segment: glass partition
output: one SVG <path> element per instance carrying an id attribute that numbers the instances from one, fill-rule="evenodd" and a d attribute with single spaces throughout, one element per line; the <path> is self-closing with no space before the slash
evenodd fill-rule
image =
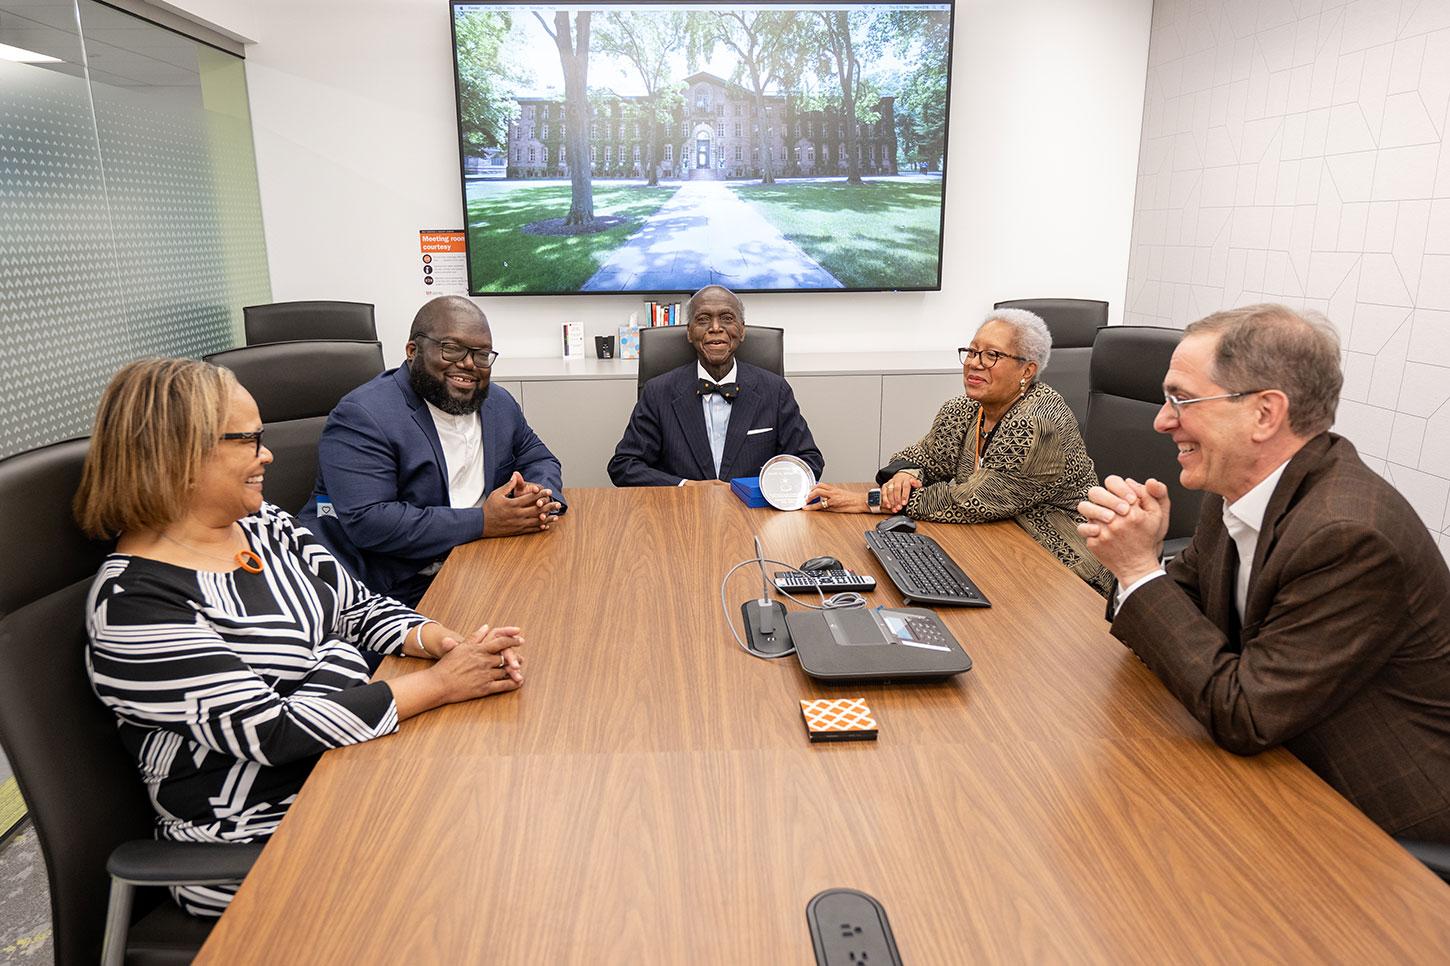
<path id="1" fill-rule="evenodd" d="M 241 306 L 271 300 L 243 63 L 240 58 L 91 0 L 0 0 L 0 207 L 0 457 L 88 432 L 100 389 L 120 364 L 143 355 L 199 355 L 241 344 Z"/>

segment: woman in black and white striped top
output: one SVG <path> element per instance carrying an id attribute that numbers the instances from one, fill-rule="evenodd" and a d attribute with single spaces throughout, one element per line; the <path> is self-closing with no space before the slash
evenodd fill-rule
<path id="1" fill-rule="evenodd" d="M 150 359 L 132 363 L 117 374 L 103 396 L 75 508 L 82 528 L 95 537 L 120 534 L 116 550 L 99 571 L 90 595 L 88 671 L 97 694 L 117 715 L 122 741 L 134 755 L 158 816 L 158 836 L 175 841 L 252 842 L 272 834 L 322 751 L 391 734 L 403 718 L 449 703 L 514 690 L 523 682 L 518 628 L 481 628 L 472 635 L 456 634 L 356 582 L 310 533 L 262 498 L 262 479 L 272 454 L 262 446 L 258 407 L 226 370 L 191 360 Z M 425 670 L 373 684 L 358 648 L 435 659 Z M 174 891 L 183 908 L 196 915 L 219 915 L 236 890 L 229 887 L 185 887 Z"/>

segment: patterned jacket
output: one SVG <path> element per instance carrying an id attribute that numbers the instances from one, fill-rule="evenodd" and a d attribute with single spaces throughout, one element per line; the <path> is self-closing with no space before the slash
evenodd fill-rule
<path id="1" fill-rule="evenodd" d="M 924 486 L 914 492 L 904 512 L 918 520 L 958 523 L 989 522 L 1012 518 L 1035 540 L 1106 597 L 1113 577 L 1090 553 L 1075 528 L 1082 519 L 1075 507 L 1098 481 L 1075 418 L 1061 396 L 1047 384 L 1036 381 L 1000 420 L 978 466 L 974 438 L 980 404 L 966 396 L 955 397 L 941 407 L 927 436 L 894 455 L 891 462 L 877 474 L 880 484 L 902 469 L 919 468 Z"/>

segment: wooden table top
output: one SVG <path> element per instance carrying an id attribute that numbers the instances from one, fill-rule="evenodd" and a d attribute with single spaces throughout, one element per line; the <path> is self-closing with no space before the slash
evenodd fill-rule
<path id="1" fill-rule="evenodd" d="M 813 963 L 805 904 L 828 887 L 859 888 L 884 904 L 905 963 L 1088 961 L 1442 961 L 1450 952 L 1450 890 L 1285 751 L 1243 759 L 1220 750 L 1133 655 L 1108 635 L 1100 598 L 1011 523 L 977 526 L 925 525 L 994 602 L 990 610 L 938 609 L 976 664 L 971 672 L 938 684 L 827 686 L 807 678 L 793 658 L 767 662 L 741 652 L 724 624 L 718 581 L 761 537 L 767 554 L 793 563 L 826 552 L 879 581 L 870 603 L 901 604 L 899 596 L 860 538 L 874 517 L 745 509 L 725 488 L 570 490 L 571 511 L 550 534 L 475 542 L 455 550 L 419 609 L 455 628 L 515 622 L 528 637 L 525 687 L 516 693 L 444 708 L 406 721 L 397 735 L 326 754 L 201 954 L 201 963 Z M 879 719 L 879 741 L 812 746 L 804 735 L 799 699 L 863 695 Z M 759 586 L 743 569 L 730 586 L 731 616 Z M 388 658 L 381 678 L 420 668 L 422 662 Z"/>

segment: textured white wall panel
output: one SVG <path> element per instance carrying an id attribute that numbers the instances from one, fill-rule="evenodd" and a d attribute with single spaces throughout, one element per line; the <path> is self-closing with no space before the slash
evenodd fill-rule
<path id="1" fill-rule="evenodd" d="M 1124 322 L 1181 326 L 1214 310 L 1259 301 L 1278 301 L 1325 312 L 1343 335 L 1345 382 L 1337 427 L 1412 502 L 1450 557 L 1450 155 L 1445 142 L 1450 119 L 1450 0 L 1275 0 L 1159 0 L 1154 7 Z"/>

